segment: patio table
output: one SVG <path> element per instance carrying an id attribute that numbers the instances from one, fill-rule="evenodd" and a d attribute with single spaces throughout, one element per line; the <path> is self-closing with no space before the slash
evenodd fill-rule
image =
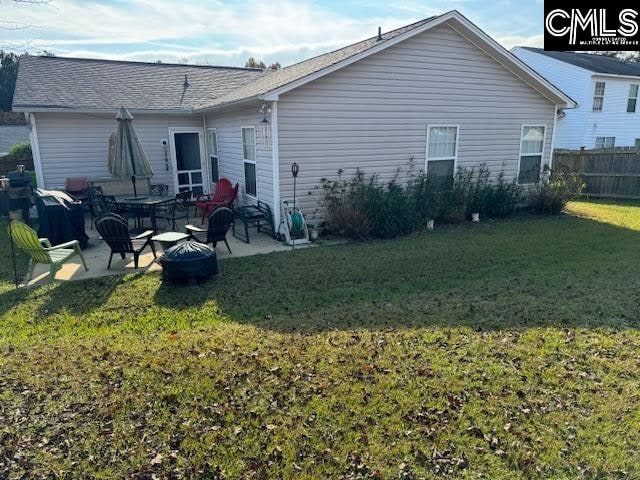
<path id="1" fill-rule="evenodd" d="M 175 197 L 167 196 L 162 196 L 142 195 L 137 197 L 137 198 L 132 195 L 118 195 L 114 196 L 118 204 L 137 215 L 136 221 L 141 227 L 142 215 L 147 212 L 149 213 L 152 229 L 157 232 L 156 217 L 156 212 L 157 208 L 167 204 L 175 199 Z"/>
<path id="2" fill-rule="evenodd" d="M 160 234 L 156 235 L 151 238 L 152 241 L 160 243 L 164 251 L 171 247 L 175 245 L 179 242 L 187 239 L 188 235 L 184 233 L 180 232 L 165 232 Z"/>

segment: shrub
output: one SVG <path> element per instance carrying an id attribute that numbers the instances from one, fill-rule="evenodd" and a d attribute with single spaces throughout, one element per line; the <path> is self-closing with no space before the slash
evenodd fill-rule
<path id="1" fill-rule="evenodd" d="M 501 171 L 496 181 L 482 185 L 477 194 L 477 202 L 479 206 L 476 211 L 489 218 L 503 218 L 514 214 L 521 206 L 523 199 L 523 192 L 522 187 L 518 185 L 515 179 L 509 182 L 505 180 L 503 171 Z"/>
<path id="2" fill-rule="evenodd" d="M 32 156 L 31 144 L 28 142 L 21 143 L 15 144 L 11 147 L 9 151 L 9 155 L 19 157 L 28 156 Z"/>
<path id="3" fill-rule="evenodd" d="M 538 185 L 535 190 L 531 193 L 529 206 L 533 212 L 540 214 L 556 215 L 561 212 L 569 201 L 579 195 L 586 186 L 578 175 L 570 173 L 554 173 L 551 177 L 548 182 L 543 182 Z"/>
<path id="4" fill-rule="evenodd" d="M 487 217 L 504 217 L 514 213 L 522 203 L 522 189 L 515 181 L 507 182 L 502 172 L 495 181 L 490 180 L 490 171 L 483 165 L 478 170 L 459 168 L 453 180 L 429 177 L 422 171 L 414 173 L 410 162 L 406 184 L 399 181 L 402 173 L 399 169 L 390 181 L 384 182 L 376 175 L 367 175 L 359 168 L 351 180 L 342 179 L 343 170 L 338 171 L 338 180 L 321 179 L 324 192 L 324 203 L 328 213 L 327 226 L 331 232 L 362 240 L 370 235 L 381 238 L 390 238 L 407 234 L 423 228 L 431 218 L 439 223 L 460 223 L 476 212 Z"/>

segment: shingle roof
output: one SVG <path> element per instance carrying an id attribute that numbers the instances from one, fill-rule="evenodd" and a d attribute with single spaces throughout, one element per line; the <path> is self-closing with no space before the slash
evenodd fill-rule
<path id="1" fill-rule="evenodd" d="M 616 58 L 601 55 L 581 53 L 546 51 L 540 48 L 528 47 L 519 47 L 540 54 L 598 73 L 622 75 L 640 76 L 640 63 L 624 61 Z"/>
<path id="2" fill-rule="evenodd" d="M 245 99 L 264 94 L 324 69 L 360 53 L 409 31 L 419 27 L 436 17 L 434 16 L 383 34 L 381 40 L 376 36 L 367 39 L 328 53 L 317 56 L 312 58 L 275 71 L 269 71 L 262 77 L 238 89 L 234 90 L 223 96 L 217 98 L 207 106 L 212 107 Z"/>
<path id="3" fill-rule="evenodd" d="M 260 95 L 305 77 L 423 25 L 435 16 L 420 21 L 383 34 L 381 41 L 375 36 L 348 46 L 275 71 L 269 70 L 265 72 L 253 69 L 130 62 L 52 57 L 25 56 L 20 59 L 19 70 L 13 104 L 14 108 L 43 107 L 48 108 L 113 109 L 123 105 L 130 109 L 160 110 L 173 109 L 200 109 L 229 103 Z M 183 98 L 183 85 L 186 73 L 189 85 Z"/>
<path id="4" fill-rule="evenodd" d="M 190 111 L 195 107 L 209 104 L 216 98 L 224 95 L 264 75 L 261 70 L 239 68 L 166 64 L 33 56 L 22 56 L 19 62 L 19 69 L 13 103 L 13 108 L 37 107 L 87 109 L 116 109 L 123 105 L 132 110 L 181 110 Z M 184 88 L 185 74 L 189 86 Z"/>

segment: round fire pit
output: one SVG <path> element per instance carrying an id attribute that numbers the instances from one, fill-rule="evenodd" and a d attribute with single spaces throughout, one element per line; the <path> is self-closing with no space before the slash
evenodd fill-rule
<path id="1" fill-rule="evenodd" d="M 160 263 L 163 268 L 163 277 L 168 280 L 178 283 L 183 283 L 200 281 L 205 280 L 218 273 L 217 260 L 215 250 L 207 245 L 190 241 L 186 241 L 168 249 L 159 260 Z"/>

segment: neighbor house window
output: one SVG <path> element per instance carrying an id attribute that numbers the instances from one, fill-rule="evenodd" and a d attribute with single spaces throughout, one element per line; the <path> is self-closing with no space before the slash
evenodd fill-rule
<path id="1" fill-rule="evenodd" d="M 457 157 L 458 126 L 443 126 L 437 125 L 428 127 L 426 170 L 427 176 L 434 178 L 444 188 L 452 185 Z"/>
<path id="2" fill-rule="evenodd" d="M 595 89 L 593 105 L 593 111 L 596 112 L 602 111 L 603 107 L 604 94 L 605 90 L 605 82 L 595 82 Z"/>
<path id="3" fill-rule="evenodd" d="M 521 139 L 520 156 L 518 178 L 518 183 L 523 184 L 530 184 L 537 183 L 539 178 L 544 146 L 545 126 L 523 126 L 522 130 Z"/>
<path id="4" fill-rule="evenodd" d="M 632 84 L 630 85 L 628 102 L 627 108 L 627 112 L 631 113 L 636 111 L 637 100 L 638 94 L 639 85 L 637 84 Z"/>
<path id="5" fill-rule="evenodd" d="M 596 137 L 595 146 L 596 149 L 600 149 L 613 148 L 615 147 L 615 137 Z"/>
<path id="6" fill-rule="evenodd" d="M 219 158 L 218 154 L 217 133 L 215 129 L 211 129 L 209 132 L 209 151 L 210 169 L 211 181 L 214 183 L 219 180 Z"/>
<path id="7" fill-rule="evenodd" d="M 256 156 L 255 127 L 243 127 L 242 130 L 243 154 L 244 164 L 245 192 L 247 195 L 256 196 L 257 192 L 256 167 Z"/>

